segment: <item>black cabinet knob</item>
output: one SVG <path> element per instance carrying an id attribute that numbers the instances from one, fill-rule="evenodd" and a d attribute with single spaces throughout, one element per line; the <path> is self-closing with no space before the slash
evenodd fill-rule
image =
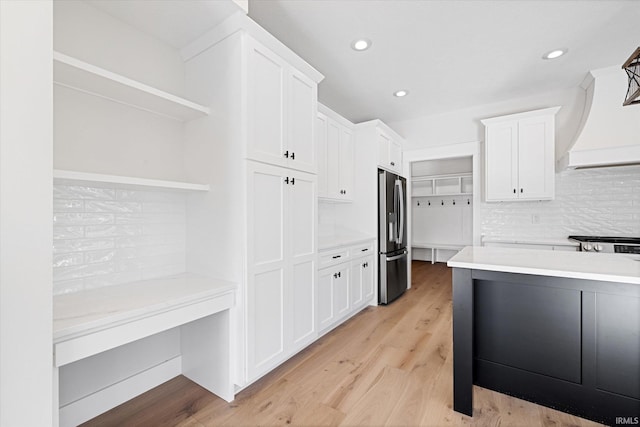
<path id="1" fill-rule="evenodd" d="M 290 156 L 291 159 L 294 160 L 295 160 L 295 154 L 293 151 Z"/>
<path id="2" fill-rule="evenodd" d="M 520 191 L 520 193 L 523 193 L 523 188 L 521 188 Z"/>
<path id="3" fill-rule="evenodd" d="M 289 184 L 289 177 L 286 177 L 284 180 L 285 185 L 286 184 Z"/>
<path id="4" fill-rule="evenodd" d="M 285 151 L 284 156 L 285 158 L 289 158 L 289 152 L 287 151 Z"/>
<path id="5" fill-rule="evenodd" d="M 295 178 L 291 178 L 291 185 L 295 185 Z"/>
<path id="6" fill-rule="evenodd" d="M 513 192 L 515 194 L 516 194 L 516 190 L 514 187 Z"/>

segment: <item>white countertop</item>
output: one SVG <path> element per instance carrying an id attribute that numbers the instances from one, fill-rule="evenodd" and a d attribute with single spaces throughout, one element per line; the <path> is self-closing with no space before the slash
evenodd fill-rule
<path id="1" fill-rule="evenodd" d="M 348 245 L 355 244 L 367 241 L 373 240 L 377 237 L 351 230 L 342 229 L 330 234 L 320 234 L 318 237 L 318 249 L 320 251 Z"/>
<path id="2" fill-rule="evenodd" d="M 566 239 L 549 239 L 519 238 L 510 239 L 500 238 L 483 238 L 482 241 L 484 243 L 497 243 L 520 244 L 536 245 L 549 246 L 570 246 L 579 247 L 580 243 L 572 240 Z"/>
<path id="3" fill-rule="evenodd" d="M 637 257 L 620 254 L 608 254 L 581 252 L 572 252 L 529 249 L 490 247 L 469 247 L 465 248 L 448 261 L 448 267 L 526 274 L 583 279 L 636 284 L 640 284 L 640 262 Z"/>
<path id="4" fill-rule="evenodd" d="M 237 284 L 188 273 L 179 275 L 93 289 L 54 296 L 53 301 L 53 335 L 55 343 L 67 337 L 133 320 L 212 298 L 236 290 Z"/>

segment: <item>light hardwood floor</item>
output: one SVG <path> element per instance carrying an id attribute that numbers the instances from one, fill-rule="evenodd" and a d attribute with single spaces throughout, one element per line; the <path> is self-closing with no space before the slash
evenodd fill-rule
<path id="1" fill-rule="evenodd" d="M 235 402 L 227 403 L 181 376 L 170 381 L 88 422 L 86 426 L 224 426 L 282 425 L 439 426 L 473 425 L 487 426 L 594 426 L 598 424 L 528 402 L 477 387 L 474 392 L 474 418 L 452 411 L 452 328 L 451 271 L 443 264 L 414 262 L 412 288 L 401 298 L 388 306 L 370 307 L 237 395 Z"/>

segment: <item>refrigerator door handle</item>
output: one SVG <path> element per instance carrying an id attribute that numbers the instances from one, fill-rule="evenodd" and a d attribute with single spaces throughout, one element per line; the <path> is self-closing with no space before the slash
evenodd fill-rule
<path id="1" fill-rule="evenodd" d="M 398 186 L 400 207 L 399 231 L 398 242 L 400 244 L 402 244 L 404 237 L 404 227 L 405 229 L 404 218 L 405 214 L 404 209 L 405 202 L 404 198 L 404 194 L 401 180 L 397 180 L 396 182 Z"/>
<path id="2" fill-rule="evenodd" d="M 405 250 L 404 252 L 398 255 L 391 257 L 386 257 L 386 261 L 394 261 L 399 259 L 402 258 L 407 255 L 407 251 Z"/>
<path id="3" fill-rule="evenodd" d="M 401 244 L 403 236 L 402 228 L 404 225 L 404 221 L 402 217 L 403 213 L 402 202 L 403 204 L 402 185 L 400 179 L 396 179 L 394 185 L 394 213 L 396 217 L 396 234 L 395 244 Z"/>

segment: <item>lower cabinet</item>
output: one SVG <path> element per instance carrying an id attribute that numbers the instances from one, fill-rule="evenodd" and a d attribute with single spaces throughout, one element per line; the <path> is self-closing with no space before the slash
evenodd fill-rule
<path id="1" fill-rule="evenodd" d="M 319 332 L 325 332 L 341 323 L 373 301 L 375 295 L 374 278 L 375 263 L 373 255 L 362 256 L 360 247 L 353 247 L 346 251 L 341 251 L 339 260 L 333 265 L 320 269 L 319 273 L 317 301 L 318 327 Z"/>

